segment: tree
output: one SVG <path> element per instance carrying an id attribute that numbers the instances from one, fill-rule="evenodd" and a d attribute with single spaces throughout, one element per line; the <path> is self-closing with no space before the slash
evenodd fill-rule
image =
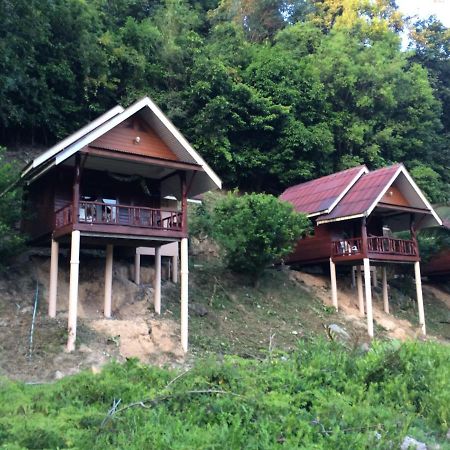
<path id="1" fill-rule="evenodd" d="M 15 254 L 23 243 L 24 239 L 19 232 L 17 226 L 20 219 L 21 205 L 21 190 L 13 186 L 19 177 L 18 169 L 15 163 L 6 160 L 6 149 L 0 146 L 0 264 L 4 264 L 8 258 Z"/>
<path id="2" fill-rule="evenodd" d="M 224 253 L 224 258 L 227 265 L 232 271 L 248 274 L 255 282 L 265 267 L 279 261 L 291 252 L 296 242 L 309 229 L 309 222 L 306 216 L 294 211 L 292 205 L 279 201 L 275 196 L 264 194 L 250 194 L 240 195 L 235 192 L 218 201 L 213 212 L 213 238 L 219 245 Z"/>

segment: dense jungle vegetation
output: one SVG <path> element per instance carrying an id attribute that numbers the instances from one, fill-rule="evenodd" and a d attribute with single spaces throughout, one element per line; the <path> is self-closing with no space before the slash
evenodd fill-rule
<path id="1" fill-rule="evenodd" d="M 450 163 L 450 32 L 435 18 L 423 21 L 407 20 L 392 0 L 4 0 L 0 5 L 0 144 L 13 148 L 31 144 L 50 145 L 118 103 L 126 106 L 142 96 L 150 94 L 225 181 L 226 187 L 277 193 L 286 186 L 361 163 L 374 168 L 393 162 L 403 161 L 433 202 L 445 201 L 449 197 Z M 409 49 L 401 49 L 401 30 L 410 30 Z"/>

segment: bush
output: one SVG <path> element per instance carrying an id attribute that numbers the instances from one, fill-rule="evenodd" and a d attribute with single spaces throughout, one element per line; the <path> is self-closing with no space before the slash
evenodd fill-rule
<path id="1" fill-rule="evenodd" d="M 212 231 L 213 237 L 223 251 L 226 264 L 231 270 L 251 275 L 255 281 L 265 267 L 279 261 L 291 252 L 299 237 L 309 229 L 309 222 L 307 217 L 294 211 L 292 205 L 281 201 L 272 195 L 262 194 L 247 194 L 240 196 L 235 191 L 217 202 L 213 212 L 213 226 Z"/>
<path id="2" fill-rule="evenodd" d="M 5 190 L 15 183 L 19 178 L 19 172 L 17 163 L 6 161 L 6 149 L 0 146 L 0 262 L 3 263 L 11 256 L 15 254 L 22 245 L 24 240 L 18 229 L 18 225 L 21 215 L 21 191 L 18 187 L 10 189 L 5 193 Z"/>
<path id="3" fill-rule="evenodd" d="M 83 373 L 46 385 L 27 385 L 0 379 L 0 447 L 7 449 L 39 448 L 138 449 L 337 449 L 398 449 L 404 437 L 409 435 L 443 450 L 449 448 L 445 436 L 450 425 L 449 346 L 431 342 L 384 343 L 376 342 L 368 352 L 346 350 L 334 342 L 303 342 L 290 354 L 275 354 L 264 360 L 251 360 L 228 356 L 219 362 L 211 359 L 197 362 L 185 375 L 176 379 L 177 372 L 142 365 L 132 359 L 123 365 L 110 364 L 99 374 Z M 108 421 L 103 422 L 114 400 L 120 400 L 119 409 L 128 404 L 145 400 L 146 410 L 138 404 L 117 414 Z M 223 393 L 198 394 L 206 389 Z"/>

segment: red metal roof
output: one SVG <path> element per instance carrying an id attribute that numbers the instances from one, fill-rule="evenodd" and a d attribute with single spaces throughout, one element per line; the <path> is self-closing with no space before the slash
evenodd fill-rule
<path id="1" fill-rule="evenodd" d="M 318 221 L 333 219 L 364 214 L 373 204 L 384 188 L 389 187 L 388 184 L 400 166 L 400 164 L 396 164 L 391 166 L 379 169 L 362 175 L 338 204 L 330 213 L 318 217 Z"/>
<path id="2" fill-rule="evenodd" d="M 312 214 L 326 211 L 330 208 L 339 196 L 348 189 L 348 188 L 358 177 L 365 166 L 358 166 L 311 181 L 290 187 L 281 194 L 280 199 L 288 202 L 292 204 L 297 212 L 302 212 L 308 214 Z"/>

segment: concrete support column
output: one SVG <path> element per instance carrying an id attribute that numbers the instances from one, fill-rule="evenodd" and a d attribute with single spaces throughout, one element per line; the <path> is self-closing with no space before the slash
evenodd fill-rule
<path id="1" fill-rule="evenodd" d="M 181 241 L 181 265 L 180 269 L 181 279 L 181 344 L 184 351 L 187 352 L 188 348 L 188 239 L 184 237 Z"/>
<path id="2" fill-rule="evenodd" d="M 384 312 L 389 315 L 389 302 L 388 293 L 387 274 L 387 270 L 385 266 L 383 266 L 382 271 L 382 284 L 383 296 Z"/>
<path id="3" fill-rule="evenodd" d="M 366 301 L 367 323 L 368 333 L 370 337 L 374 337 L 373 322 L 372 299 L 371 284 L 371 280 L 370 265 L 368 257 L 363 259 L 364 273 L 365 291 Z"/>
<path id="4" fill-rule="evenodd" d="M 157 314 L 161 314 L 161 247 L 155 247 L 155 271 L 154 294 L 154 307 Z"/>
<path id="5" fill-rule="evenodd" d="M 422 329 L 423 335 L 426 335 L 426 331 L 425 318 L 423 301 L 422 286 L 421 279 L 420 262 L 418 261 L 414 263 L 415 274 L 416 290 L 418 307 L 419 315 L 419 323 Z"/>
<path id="6" fill-rule="evenodd" d="M 171 259 L 172 267 L 172 279 L 173 283 L 177 283 L 178 281 L 178 258 L 175 254 L 175 256 L 172 256 L 172 261 Z"/>
<path id="7" fill-rule="evenodd" d="M 71 353 L 75 348 L 77 321 L 78 284 L 79 278 L 79 262 L 80 240 L 80 230 L 73 230 L 71 238 L 71 248 L 70 271 L 69 301 L 68 322 L 68 332 L 67 351 Z"/>
<path id="8" fill-rule="evenodd" d="M 373 287 L 376 288 L 378 287 L 377 271 L 377 267 L 375 266 L 374 265 L 372 272 L 371 270 L 372 275 L 372 279 Z"/>
<path id="9" fill-rule="evenodd" d="M 57 290 L 58 272 L 59 245 L 58 241 L 52 239 L 51 244 L 51 252 L 50 273 L 49 292 L 48 315 L 52 318 L 56 317 Z"/>
<path id="10" fill-rule="evenodd" d="M 137 285 L 141 284 L 140 283 L 140 271 L 141 259 L 141 255 L 137 253 L 135 255 L 134 272 L 134 280 Z M 137 252 L 137 248 L 136 251 Z"/>
<path id="11" fill-rule="evenodd" d="M 363 318 L 365 314 L 364 303 L 363 284 L 362 279 L 361 266 L 359 265 L 355 268 L 357 268 L 357 273 L 356 280 L 358 296 L 358 302 L 360 314 Z"/>
<path id="12" fill-rule="evenodd" d="M 113 264 L 113 245 L 109 244 L 106 247 L 106 253 L 105 276 L 105 280 L 104 303 L 104 318 L 111 318 L 112 302 L 112 286 Z"/>
<path id="13" fill-rule="evenodd" d="M 335 264 L 330 257 L 330 267 L 331 283 L 332 303 L 336 310 L 337 312 L 338 308 L 337 285 L 336 274 L 336 269 Z"/>

